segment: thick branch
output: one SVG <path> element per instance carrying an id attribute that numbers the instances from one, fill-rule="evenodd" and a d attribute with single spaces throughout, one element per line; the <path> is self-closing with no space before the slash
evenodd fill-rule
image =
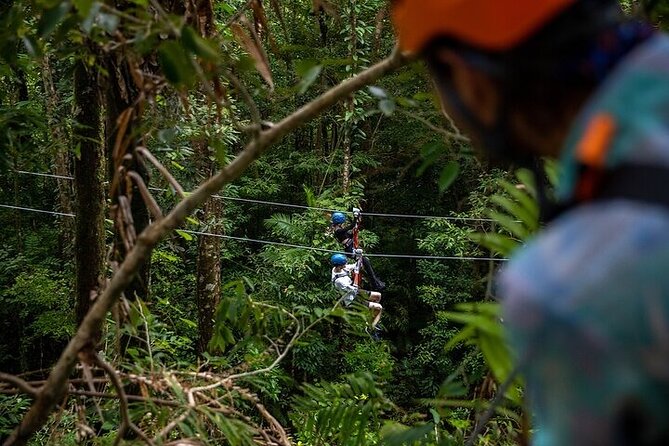
<path id="1" fill-rule="evenodd" d="M 135 245 L 85 317 L 75 335 L 70 341 L 52 370 L 46 383 L 40 392 L 38 397 L 20 424 L 6 441 L 5 446 L 24 445 L 34 433 L 46 423 L 49 415 L 66 390 L 67 380 L 77 360 L 78 353 L 90 343 L 102 326 L 107 313 L 136 275 L 158 242 L 174 229 L 180 226 L 190 214 L 223 186 L 239 178 L 249 165 L 271 146 L 296 128 L 317 116 L 342 99 L 400 67 L 407 62 L 396 49 L 390 57 L 336 86 L 302 107 L 269 129 L 260 133 L 233 161 L 184 199 L 163 219 L 147 227 L 139 236 Z"/>

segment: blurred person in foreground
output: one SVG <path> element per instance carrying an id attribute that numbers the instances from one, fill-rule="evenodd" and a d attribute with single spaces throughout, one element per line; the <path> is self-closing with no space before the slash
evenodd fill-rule
<path id="1" fill-rule="evenodd" d="M 541 202 L 547 226 L 504 267 L 498 279 L 498 293 L 503 301 L 505 324 L 527 383 L 527 393 L 534 419 L 534 446 L 612 445 L 669 445 L 669 38 L 647 25 L 623 14 L 617 0 L 395 0 L 391 8 L 401 50 L 419 55 L 426 61 L 446 111 L 474 141 L 494 156 L 532 167 L 538 157 L 560 158 L 561 176 L 556 193 L 557 202 L 549 206 L 543 192 Z"/>

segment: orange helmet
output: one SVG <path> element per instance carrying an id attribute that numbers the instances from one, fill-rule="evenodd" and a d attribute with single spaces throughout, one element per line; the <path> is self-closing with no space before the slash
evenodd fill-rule
<path id="1" fill-rule="evenodd" d="M 401 49 L 413 53 L 421 51 L 432 39 L 439 36 L 452 37 L 477 48 L 495 51 L 502 51 L 510 49 L 522 42 L 528 37 L 577 0 L 394 0 L 393 5 L 393 19 L 397 32 Z"/>

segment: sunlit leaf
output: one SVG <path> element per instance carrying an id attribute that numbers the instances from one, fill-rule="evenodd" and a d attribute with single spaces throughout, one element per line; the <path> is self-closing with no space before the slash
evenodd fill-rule
<path id="1" fill-rule="evenodd" d="M 81 27 L 86 33 L 90 33 L 95 23 L 98 14 L 101 8 L 101 3 L 97 2 L 93 2 L 88 8 L 85 16 L 83 15 L 84 9 L 79 9 L 79 13 L 83 16 L 84 19 L 81 23 Z M 85 8 L 88 5 L 84 4 L 81 8 Z"/>
<path id="2" fill-rule="evenodd" d="M 382 99 L 379 103 L 379 108 L 383 114 L 387 116 L 391 116 L 394 112 L 396 108 L 396 105 L 393 99 Z"/>
<path id="3" fill-rule="evenodd" d="M 388 96 L 385 90 L 379 87 L 375 86 L 369 86 L 368 89 L 369 93 L 379 99 L 386 99 Z"/>
<path id="4" fill-rule="evenodd" d="M 192 241 L 194 238 L 191 234 L 178 229 L 174 231 L 187 241 Z"/>
<path id="5" fill-rule="evenodd" d="M 308 89 L 319 77 L 322 70 L 322 66 L 316 65 L 307 71 L 301 80 L 298 85 L 298 90 L 299 94 L 304 94 Z"/>
<path id="6" fill-rule="evenodd" d="M 113 14 L 99 13 L 97 18 L 97 22 L 99 25 L 101 27 L 110 34 L 115 32 L 119 24 L 119 17 Z"/>

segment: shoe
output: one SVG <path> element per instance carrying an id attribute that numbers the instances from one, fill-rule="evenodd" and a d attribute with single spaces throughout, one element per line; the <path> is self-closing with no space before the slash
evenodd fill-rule
<path id="1" fill-rule="evenodd" d="M 378 326 L 376 327 L 372 327 L 371 330 L 371 336 L 373 340 L 378 341 L 382 340 L 381 335 L 381 330 Z"/>
<path id="2" fill-rule="evenodd" d="M 377 280 L 374 285 L 375 290 L 380 292 L 386 289 L 386 285 L 385 282 L 378 280 Z"/>

